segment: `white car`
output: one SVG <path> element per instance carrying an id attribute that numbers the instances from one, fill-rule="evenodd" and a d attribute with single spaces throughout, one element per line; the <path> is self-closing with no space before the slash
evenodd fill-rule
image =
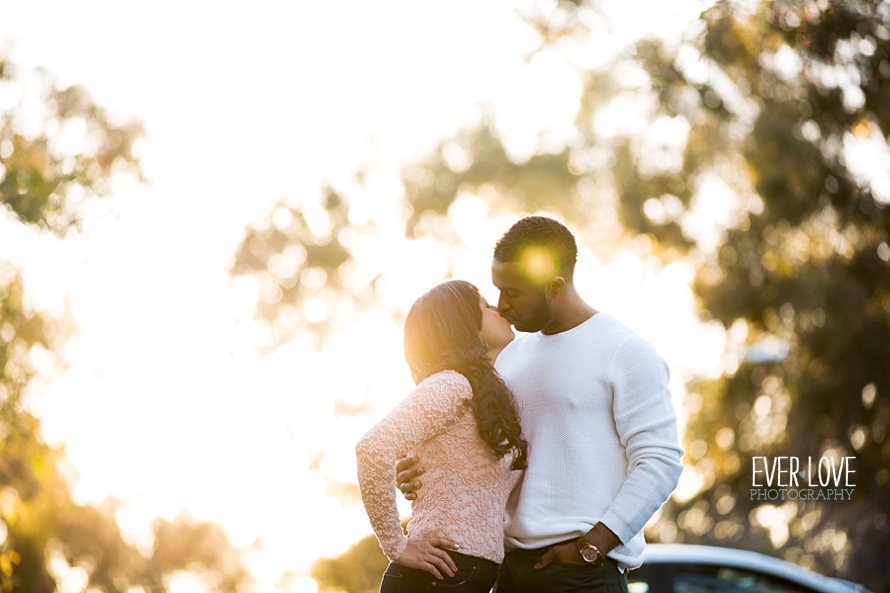
<path id="1" fill-rule="evenodd" d="M 758 553 L 727 548 L 693 545 L 649 544 L 646 548 L 643 566 L 628 573 L 628 593 L 871 593 L 865 587 L 843 580 L 824 576 L 791 563 Z"/>

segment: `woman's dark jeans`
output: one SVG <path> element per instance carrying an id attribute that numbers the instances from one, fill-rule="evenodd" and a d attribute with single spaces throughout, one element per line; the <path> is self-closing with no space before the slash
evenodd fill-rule
<path id="1" fill-rule="evenodd" d="M 442 581 L 427 571 L 405 567 L 395 563 L 390 564 L 383 576 L 379 593 L 423 593 L 441 591 L 451 593 L 488 593 L 494 584 L 498 573 L 498 564 L 488 560 L 448 551 L 458 569 L 453 577 L 446 576 Z"/>

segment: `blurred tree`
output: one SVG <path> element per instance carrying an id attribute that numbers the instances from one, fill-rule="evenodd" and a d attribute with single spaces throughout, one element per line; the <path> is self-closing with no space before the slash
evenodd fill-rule
<path id="1" fill-rule="evenodd" d="M 569 170 L 570 149 L 567 147 L 557 153 L 535 154 L 521 163 L 511 158 L 499 137 L 493 130 L 491 122 L 486 118 L 478 129 L 463 132 L 441 144 L 420 163 L 406 168 L 403 175 L 406 200 L 411 207 L 411 213 L 406 226 L 406 236 L 413 237 L 429 233 L 436 226 L 430 221 L 446 214 L 461 192 L 488 193 L 493 199 L 495 208 L 507 210 L 523 209 L 534 210 L 545 209 L 562 213 L 565 217 L 577 220 L 584 217 L 584 202 L 576 199 L 579 176 Z"/>
<path id="2" fill-rule="evenodd" d="M 0 587 L 7 592 L 51 593 L 57 585 L 53 570 L 61 559 L 70 567 L 85 567 L 88 585 L 122 593 L 137 585 L 154 592 L 166 591 L 165 578 L 183 569 L 202 575 L 210 590 L 233 592 L 249 580 L 237 553 L 217 525 L 191 522 L 182 517 L 171 523 L 158 520 L 154 530 L 154 551 L 148 559 L 125 541 L 115 520 L 115 504 L 107 503 L 101 508 L 79 505 L 72 500 L 65 472 L 65 452 L 51 447 L 42 440 L 39 421 L 23 407 L 28 389 L 34 389 L 38 374 L 33 362 L 35 355 L 57 353 L 73 325 L 70 319 L 52 319 L 28 306 L 21 274 L 9 263 L 0 259 Z M 85 200 L 109 194 L 113 175 L 119 171 L 142 178 L 133 144 L 144 134 L 139 122 L 116 123 L 81 87 L 57 88 L 44 74 L 19 72 L 5 59 L 0 57 L 0 90 L 7 96 L 23 96 L 22 103 L 0 111 L 0 210 L 4 216 L 32 228 L 62 236 L 80 225 Z"/>
<path id="3" fill-rule="evenodd" d="M 151 591 L 164 591 L 163 577 L 178 571 L 187 571 L 194 572 L 202 576 L 207 584 L 209 590 L 233 593 L 243 589 L 249 581 L 249 576 L 241 561 L 240 554 L 230 543 L 222 529 L 217 525 L 207 522 L 196 522 L 181 514 L 172 523 L 159 519 L 154 528 L 154 546 L 147 573 L 153 585 Z"/>
<path id="4" fill-rule="evenodd" d="M 723 2 L 702 14 L 703 33 L 674 53 L 652 42 L 637 46 L 636 60 L 647 70 L 659 99 L 657 117 L 681 118 L 690 129 L 680 168 L 652 173 L 639 156 L 628 165 L 628 178 L 640 178 L 620 193 L 627 225 L 635 231 L 652 233 L 661 244 L 677 245 L 662 228 L 678 219 L 684 228 L 689 211 L 720 199 L 718 179 L 735 202 L 732 220 L 712 251 L 700 245 L 689 253 L 700 265 L 695 284 L 704 315 L 719 320 L 739 346 L 737 365 L 731 360 L 721 381 L 690 386 L 687 442 L 690 459 L 704 480 L 700 494 L 667 514 L 682 531 L 677 539 L 761 549 L 856 580 L 876 589 L 890 581 L 890 569 L 881 559 L 890 555 L 889 488 L 890 442 L 885 438 L 890 409 L 890 228 L 886 137 L 890 131 L 890 2 L 772 2 L 753 14 Z M 855 456 L 856 487 L 853 501 L 774 502 L 750 500 L 752 457 L 781 455 L 807 458 Z M 684 204 L 671 214 L 670 201 Z"/>
<path id="5" fill-rule="evenodd" d="M 106 111 L 96 105 L 83 87 L 74 85 L 63 89 L 55 87 L 43 73 L 16 73 L 14 65 L 0 57 L 0 84 L 27 98 L 27 110 L 20 105 L 3 112 L 0 128 L 0 202 L 23 223 L 35 225 L 61 236 L 80 224 L 83 199 L 108 194 L 112 172 L 123 171 L 142 177 L 134 147 L 143 132 L 141 124 L 134 122 L 115 122 Z"/>
<path id="6" fill-rule="evenodd" d="M 605 57 L 597 68 L 575 65 L 583 86 L 574 135 L 560 145 L 542 141 L 537 154 L 519 158 L 505 147 L 491 122 L 454 136 L 404 171 L 407 237 L 430 235 L 453 242 L 443 218 L 464 193 L 483 197 L 493 209 L 533 212 L 543 210 L 562 216 L 595 251 L 605 254 L 632 235 L 649 238 L 634 243 L 642 256 L 666 262 L 684 258 L 698 268 L 694 285 L 703 319 L 719 321 L 727 330 L 731 351 L 722 379 L 692 382 L 686 402 L 688 460 L 702 483 L 692 500 L 667 504 L 651 536 L 666 541 L 705 542 L 760 550 L 862 582 L 876 590 L 890 581 L 890 520 L 890 440 L 886 435 L 890 412 L 890 154 L 890 1 L 773 0 L 753 3 L 716 2 L 680 40 L 645 39 Z M 752 457 L 780 455 L 806 458 L 855 456 L 856 486 L 852 501 L 759 501 L 750 499 Z M 539 52 L 586 56 L 594 36 L 619 43 L 599 3 L 557 0 L 532 4 L 521 14 L 542 39 Z"/>
<path id="7" fill-rule="evenodd" d="M 388 560 L 382 552 L 374 535 L 369 535 L 354 544 L 340 556 L 334 559 L 319 559 L 314 563 L 311 575 L 318 583 L 319 591 L 343 591 L 347 593 L 373 593 L 379 590 L 382 576 L 388 565 Z"/>
<path id="8" fill-rule="evenodd" d="M 359 226 L 349 221 L 349 201 L 341 193 L 327 187 L 320 202 L 295 206 L 282 202 L 275 206 L 271 213 L 248 227 L 244 238 L 236 251 L 230 270 L 231 276 L 247 276 L 256 279 L 260 288 L 256 318 L 266 324 L 270 331 L 268 347 L 273 348 L 301 334 L 323 338 L 336 327 L 337 312 L 345 307 L 351 310 L 369 305 L 373 297 L 373 277 L 370 283 L 358 283 L 351 273 L 354 267 L 353 249 Z"/>

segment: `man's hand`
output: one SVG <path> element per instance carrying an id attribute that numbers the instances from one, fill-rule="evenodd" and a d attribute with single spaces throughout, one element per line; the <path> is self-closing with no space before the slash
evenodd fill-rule
<path id="1" fill-rule="evenodd" d="M 457 566 L 445 549 L 457 550 L 460 546 L 451 540 L 440 538 L 409 538 L 407 546 L 401 555 L 396 561 L 400 565 L 429 572 L 439 579 L 443 579 L 442 573 L 452 576 L 457 572 Z"/>
<path id="2" fill-rule="evenodd" d="M 539 570 L 544 568 L 556 560 L 564 564 L 587 565 L 581 557 L 576 541 L 557 545 L 548 550 L 533 567 Z M 584 537 L 589 543 L 595 545 L 604 555 L 622 543 L 620 540 L 611 530 L 601 523 L 597 523 Z"/>
<path id="3" fill-rule="evenodd" d="M 396 479 L 397 486 L 407 500 L 415 500 L 417 496 L 417 492 L 422 486 L 422 482 L 416 478 L 423 474 L 423 468 L 418 465 L 419 461 L 416 457 L 410 456 L 397 461 L 396 470 L 397 474 Z"/>
<path id="4" fill-rule="evenodd" d="M 545 553 L 534 566 L 535 569 L 539 570 L 544 568 L 556 560 L 565 564 L 586 565 L 581 557 L 575 542 L 571 542 L 554 546 Z"/>

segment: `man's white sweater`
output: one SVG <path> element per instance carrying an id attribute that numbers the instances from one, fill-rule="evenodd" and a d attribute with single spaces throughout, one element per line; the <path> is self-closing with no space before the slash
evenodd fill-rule
<path id="1" fill-rule="evenodd" d="M 496 368 L 516 397 L 523 433 L 529 444 L 529 465 L 522 483 L 508 503 L 504 545 L 508 548 L 539 548 L 583 535 L 600 521 L 623 542 L 607 555 L 626 568 L 640 566 L 645 545 L 642 528 L 675 488 L 682 469 L 675 415 L 668 388 L 668 366 L 647 341 L 606 313 L 598 313 L 577 327 L 554 335 L 521 334 L 498 356 Z"/>

